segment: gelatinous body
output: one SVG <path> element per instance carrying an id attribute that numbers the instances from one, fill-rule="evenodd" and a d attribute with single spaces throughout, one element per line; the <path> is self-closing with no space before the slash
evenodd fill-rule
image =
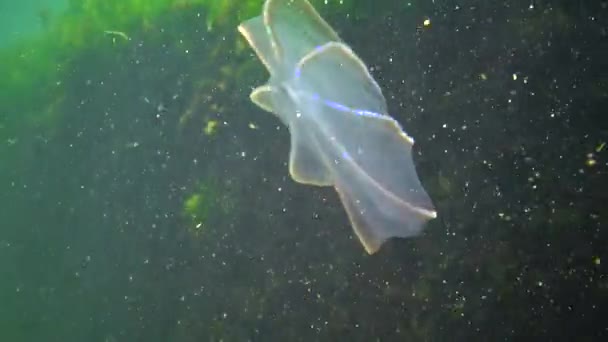
<path id="1" fill-rule="evenodd" d="M 255 89 L 251 95 L 252 101 L 260 107 L 277 115 L 289 128 L 291 139 L 289 171 L 295 181 L 306 184 L 335 187 L 346 210 L 354 230 L 368 253 L 375 253 L 385 241 L 392 237 L 408 237 L 418 234 L 426 221 L 437 216 L 432 203 L 419 181 L 411 154 L 413 139 L 406 134 L 398 123 L 387 114 L 386 102 L 379 87 L 362 61 L 339 37 L 306 0 L 266 0 L 262 15 L 246 21 L 239 26 L 239 30 L 247 40 L 270 73 L 269 83 Z"/>

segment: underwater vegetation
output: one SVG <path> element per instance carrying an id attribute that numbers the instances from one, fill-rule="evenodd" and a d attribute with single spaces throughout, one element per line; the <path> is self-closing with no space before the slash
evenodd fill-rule
<path id="1" fill-rule="evenodd" d="M 199 235 L 206 227 L 209 213 L 213 208 L 211 204 L 213 200 L 211 198 L 214 194 L 209 191 L 207 187 L 203 186 L 200 186 L 197 192 L 191 195 L 185 200 L 183 212 L 190 222 L 191 230 L 194 235 Z"/>
<path id="2" fill-rule="evenodd" d="M 195 237 L 204 237 L 208 229 L 214 229 L 216 234 L 221 233 L 221 219 L 228 215 L 234 215 L 234 212 L 237 208 L 239 198 L 233 191 L 233 187 L 227 186 L 219 181 L 213 179 L 213 177 L 208 177 L 205 181 L 199 183 L 185 199 L 183 203 L 183 213 L 189 232 Z"/>
<path id="3" fill-rule="evenodd" d="M 47 106 L 63 97 L 64 87 L 61 80 L 71 72 L 70 65 L 76 57 L 87 51 L 95 51 L 102 54 L 114 54 L 113 47 L 127 44 L 134 38 L 133 33 L 138 32 L 138 39 L 146 35 L 153 37 L 162 31 L 178 34 L 175 30 L 159 26 L 158 18 L 165 17 L 170 13 L 196 13 L 207 31 L 212 31 L 216 26 L 226 28 L 258 13 L 261 8 L 261 1 L 253 0 L 248 1 L 232 0 L 221 1 L 209 0 L 135 0 L 114 1 L 92 0 L 70 0 L 66 10 L 54 16 L 41 9 L 45 30 L 41 35 L 26 39 L 0 49 L 0 58 L 3 62 L 0 66 L 0 90 L 0 116 L 2 127 L 15 128 L 19 125 L 34 126 L 52 125 L 61 114 Z M 342 8 L 346 8 L 350 1 L 328 2 Z M 31 103 L 30 98 L 36 98 L 36 103 Z M 181 41 L 183 47 L 189 43 Z"/>
<path id="4" fill-rule="evenodd" d="M 604 11 L 581 3 L 552 5 L 545 2 L 515 1 L 508 4 L 438 1 L 310 1 L 361 58 L 383 91 L 391 115 L 417 139 L 412 151 L 417 174 L 440 214 L 417 239 L 390 239 L 373 257 L 364 253 L 333 188 L 299 186 L 288 176 L 289 132 L 279 121 L 250 104 L 248 94 L 267 79 L 264 68 L 235 28 L 240 22 L 259 15 L 264 1 L 75 1 L 60 15 L 44 14 L 45 33 L 0 49 L 0 193 L 2 232 L 0 239 L 0 332 L 1 340 L 38 341 L 53 335 L 58 340 L 155 341 L 262 340 L 293 341 L 340 340 L 514 340 L 605 339 L 606 282 L 606 129 L 604 112 L 608 91 L 605 73 L 605 15 L 579 21 Z"/>

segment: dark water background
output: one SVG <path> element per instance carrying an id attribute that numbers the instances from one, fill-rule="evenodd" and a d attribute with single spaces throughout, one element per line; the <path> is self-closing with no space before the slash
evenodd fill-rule
<path id="1" fill-rule="evenodd" d="M 608 10 L 606 1 L 441 1 L 407 4 L 401 1 L 359 1 L 352 12 L 319 10 L 373 71 L 387 99 L 391 113 L 416 140 L 415 159 L 420 177 L 440 213 L 419 238 L 389 241 L 377 255 L 367 256 L 354 235 L 334 190 L 298 185 L 287 176 L 288 133 L 276 118 L 254 107 L 247 98 L 251 88 L 265 82 L 266 74 L 250 51 L 239 52 L 234 43 L 240 39 L 232 26 L 208 32 L 195 11 L 175 10 L 157 18 L 152 31 L 129 32 L 132 41 L 103 50 L 92 48 L 65 60 L 61 82 L 65 95 L 55 109 L 63 114 L 50 129 L 7 132 L 0 151 L 0 341 L 496 341 L 601 341 L 608 337 L 607 173 L 608 133 Z M 210 209 L 202 232 L 194 234 L 183 204 L 203 183 L 214 190 L 205 194 Z M 202 133 L 209 119 L 219 122 L 216 134 Z M 16 114 L 4 105 L 2 121 Z M 179 39 L 193 43 L 185 54 Z M 431 26 L 421 24 L 428 16 Z"/>

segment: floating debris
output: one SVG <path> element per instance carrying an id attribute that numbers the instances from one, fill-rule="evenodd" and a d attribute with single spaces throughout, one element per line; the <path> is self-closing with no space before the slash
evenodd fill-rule
<path id="1" fill-rule="evenodd" d="M 132 39 L 125 33 L 120 31 L 106 30 L 105 29 L 104 34 L 105 34 L 112 37 L 112 41 L 114 45 L 115 44 L 117 38 L 121 38 L 125 40 L 125 41 L 129 41 Z"/>
<path id="2" fill-rule="evenodd" d="M 587 157 L 585 164 L 589 167 L 596 165 L 597 162 L 594 157 L 593 153 L 588 153 L 586 157 Z"/>
<path id="3" fill-rule="evenodd" d="M 209 136 L 215 134 L 217 130 L 217 128 L 219 124 L 217 120 L 209 120 L 206 125 L 204 129 L 204 133 Z"/>

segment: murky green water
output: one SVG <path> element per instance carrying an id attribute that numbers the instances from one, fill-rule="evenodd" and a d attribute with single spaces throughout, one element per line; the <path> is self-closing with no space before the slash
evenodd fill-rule
<path id="1" fill-rule="evenodd" d="M 22 21 L 24 36 L 11 35 L 7 25 L 0 26 L 0 37 L 13 36 L 0 44 L 0 304 L 0 341 L 385 341 L 604 340 L 608 334 L 604 319 L 608 311 L 606 191 L 608 124 L 604 114 L 608 101 L 608 6 L 605 1 L 581 3 L 515 1 L 508 4 L 472 1 L 313 1 L 315 7 L 364 60 L 382 88 L 391 114 L 415 138 L 414 159 L 420 179 L 437 208 L 438 218 L 429 222 L 421 237 L 392 240 L 371 257 L 362 249 L 334 190 L 297 185 L 288 176 L 289 133 L 278 119 L 249 103 L 251 89 L 267 80 L 265 71 L 235 29 L 238 22 L 260 13 L 261 1 L 120 1 L 73 0 L 60 12 L 52 2 L 42 9 L 2 5 L 2 17 L 40 18 Z"/>

